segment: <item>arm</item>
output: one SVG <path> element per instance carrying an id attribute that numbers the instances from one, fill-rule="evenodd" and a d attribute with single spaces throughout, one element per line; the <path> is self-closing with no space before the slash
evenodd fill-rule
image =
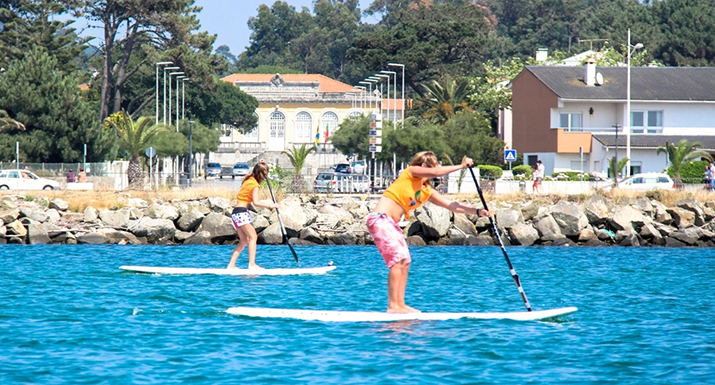
<path id="1" fill-rule="evenodd" d="M 430 168 L 430 167 L 415 166 L 411 166 L 410 170 L 409 170 L 413 177 L 424 178 L 430 179 L 448 174 L 462 169 L 473 165 L 473 162 L 471 158 L 465 157 L 460 165 L 444 166 Z"/>
<path id="2" fill-rule="evenodd" d="M 458 202 L 452 201 L 446 198 L 437 192 L 433 190 L 433 194 L 430 196 L 429 201 L 437 206 L 445 208 L 455 213 L 467 214 L 471 215 L 486 216 L 492 217 L 493 213 L 489 210 L 468 206 Z"/>
<path id="3" fill-rule="evenodd" d="M 260 192 L 260 187 L 255 187 L 252 191 L 253 205 L 257 207 L 271 208 L 273 209 L 278 208 L 278 204 L 271 201 L 265 200 L 261 200 L 259 190 Z"/>

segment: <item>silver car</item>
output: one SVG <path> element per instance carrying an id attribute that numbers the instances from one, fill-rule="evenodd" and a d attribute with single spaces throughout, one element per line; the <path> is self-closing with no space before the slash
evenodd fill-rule
<path id="1" fill-rule="evenodd" d="M 319 192 L 349 193 L 352 192 L 368 192 L 369 188 L 369 179 L 366 175 L 352 174 L 348 174 L 332 172 L 320 172 L 317 176 L 314 182 L 314 191 Z"/>

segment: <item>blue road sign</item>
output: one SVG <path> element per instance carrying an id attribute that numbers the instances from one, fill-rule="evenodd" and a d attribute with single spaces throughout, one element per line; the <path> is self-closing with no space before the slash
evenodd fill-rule
<path id="1" fill-rule="evenodd" d="M 505 161 L 510 162 L 516 161 L 517 155 L 517 151 L 512 149 L 513 150 L 505 150 L 505 154 L 504 157 Z"/>

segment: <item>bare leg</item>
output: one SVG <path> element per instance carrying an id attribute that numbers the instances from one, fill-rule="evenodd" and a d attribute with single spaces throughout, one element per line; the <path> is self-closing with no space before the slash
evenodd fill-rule
<path id="1" fill-rule="evenodd" d="M 236 229 L 240 240 L 239 244 L 235 248 L 232 254 L 231 259 L 227 268 L 229 269 L 236 268 L 235 264 L 239 256 L 245 247 L 248 243 L 247 240 L 247 236 L 244 231 L 243 226 Z"/>
<path id="2" fill-rule="evenodd" d="M 407 313 L 417 313 L 422 312 L 405 304 L 405 296 L 406 286 L 408 278 L 409 269 L 411 264 L 406 263 L 404 268 L 404 272 L 401 278 L 399 293 L 400 302 L 402 309 L 406 310 Z"/>
<path id="3" fill-rule="evenodd" d="M 260 269 L 263 268 L 256 264 L 255 259 L 256 255 L 257 243 L 257 235 L 255 229 L 251 223 L 242 227 L 246 230 L 249 258 L 249 262 L 248 269 Z"/>
<path id="4" fill-rule="evenodd" d="M 388 276 L 388 304 L 387 313 L 407 313 L 416 312 L 418 311 L 405 305 L 404 300 L 405 290 L 410 264 L 403 260 L 402 260 L 391 267 Z"/>

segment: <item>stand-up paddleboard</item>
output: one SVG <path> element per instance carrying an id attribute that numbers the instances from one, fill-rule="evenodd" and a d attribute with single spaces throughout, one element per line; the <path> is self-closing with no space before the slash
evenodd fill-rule
<path id="1" fill-rule="evenodd" d="M 230 314 L 260 318 L 286 318 L 310 321 L 337 322 L 374 322 L 416 320 L 451 320 L 463 318 L 482 319 L 507 319 L 521 321 L 551 319 L 563 316 L 577 311 L 577 307 L 569 307 L 546 310 L 526 312 L 474 313 L 423 313 L 393 314 L 382 312 L 342 311 L 324 311 L 288 309 L 239 307 L 233 307 L 226 310 Z"/>
<path id="2" fill-rule="evenodd" d="M 161 274 L 182 274 L 187 275 L 204 274 L 227 275 L 288 275 L 311 274 L 322 274 L 334 270 L 337 266 L 328 266 L 312 268 L 287 268 L 265 269 L 228 269 L 206 268 L 187 268 L 165 267 L 133 266 L 120 266 L 120 269 L 131 272 Z"/>

